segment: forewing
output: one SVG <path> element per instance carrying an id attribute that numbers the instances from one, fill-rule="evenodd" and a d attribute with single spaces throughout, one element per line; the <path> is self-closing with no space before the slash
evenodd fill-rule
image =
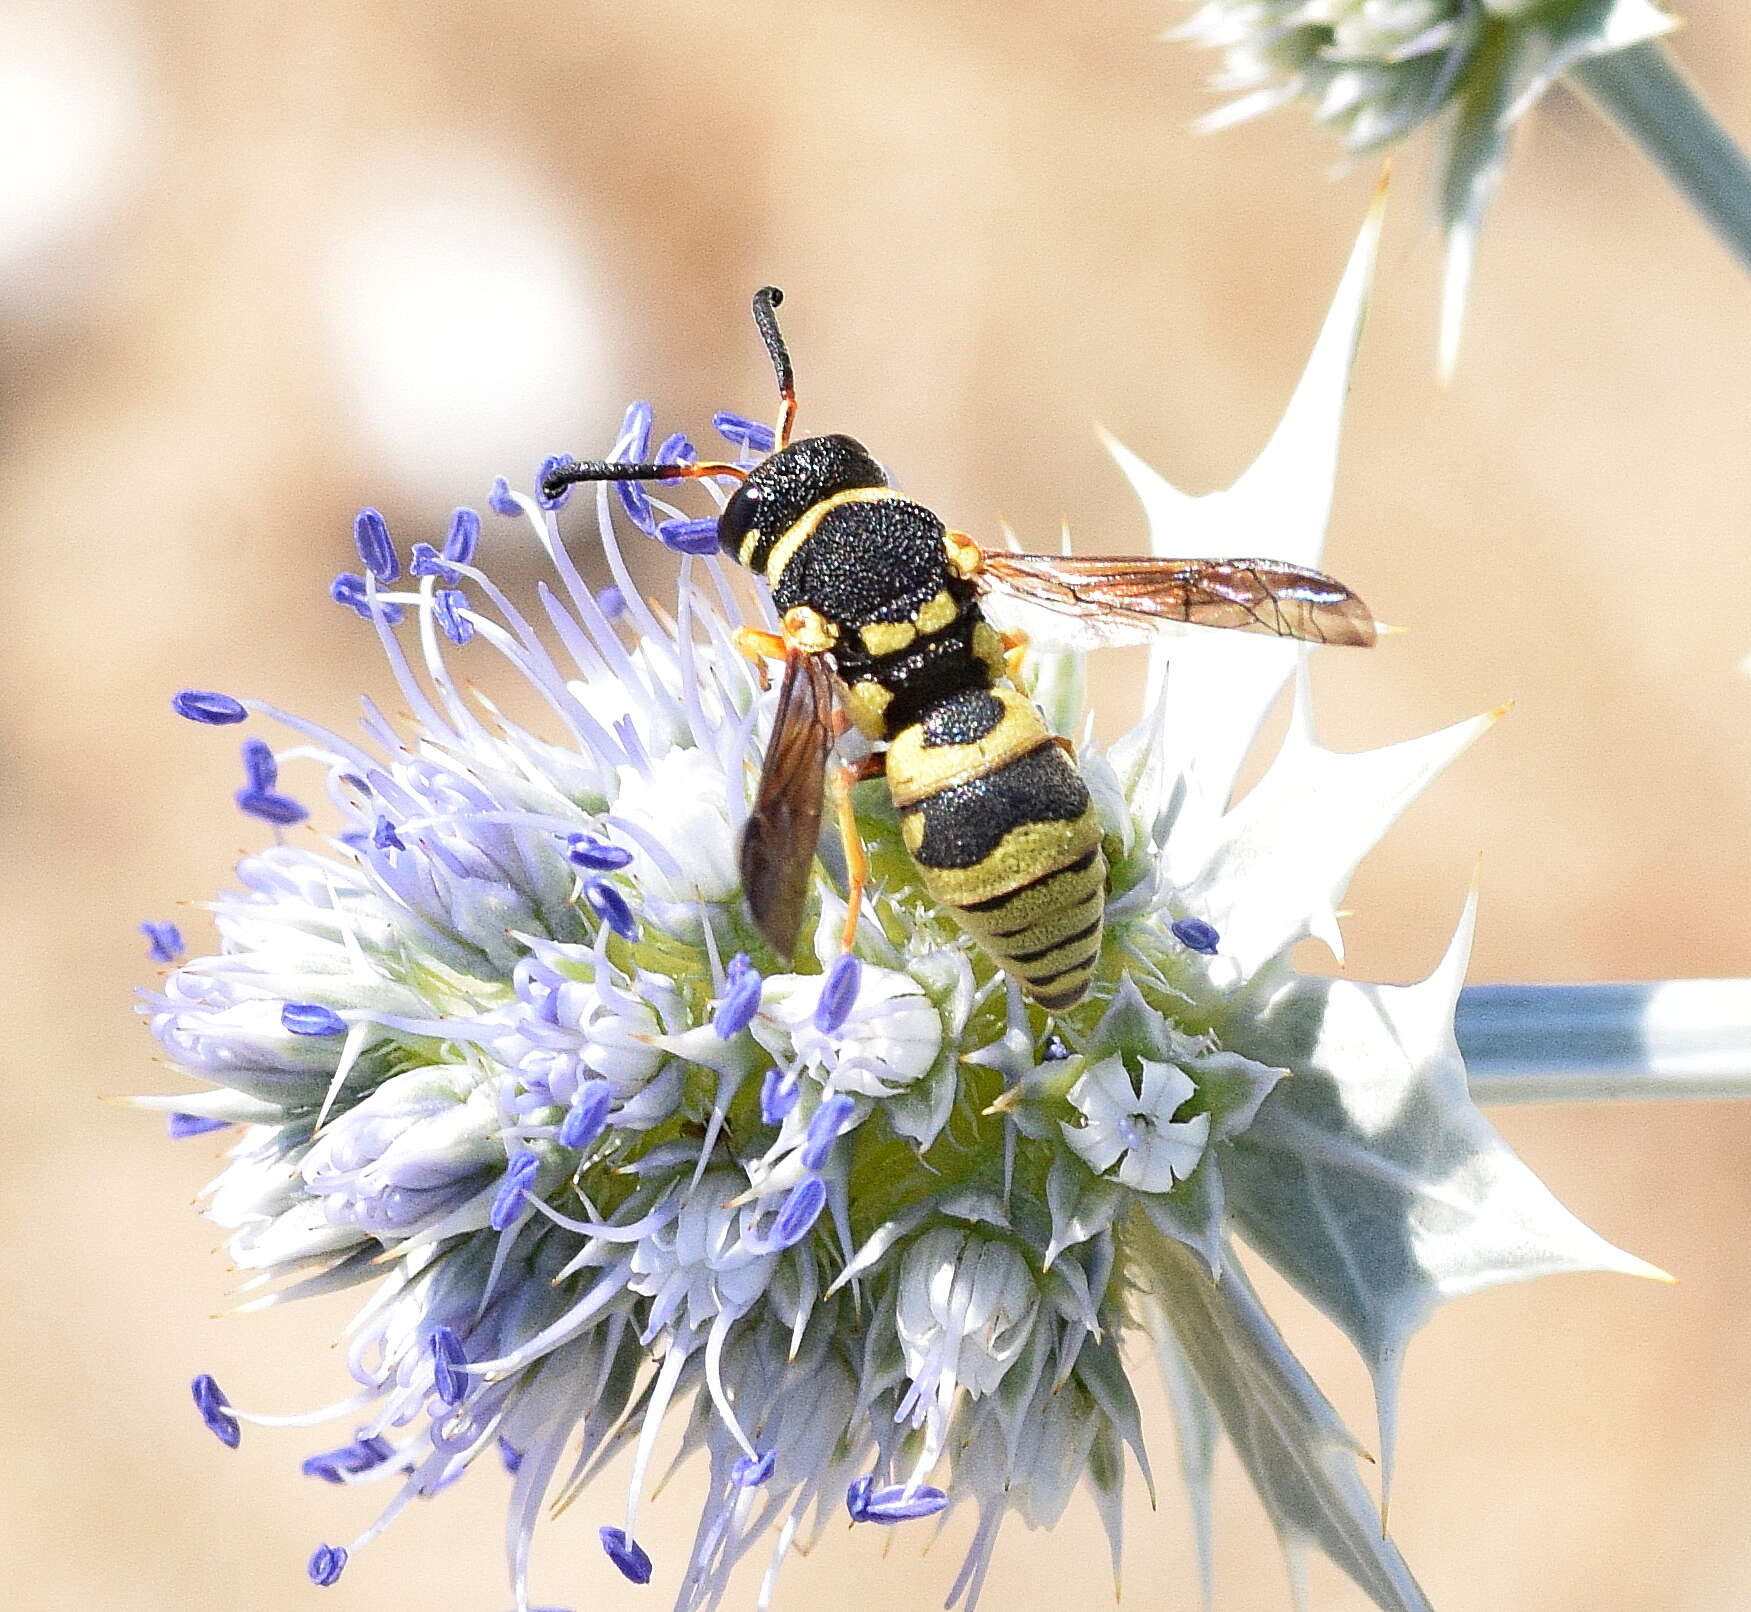
<path id="1" fill-rule="evenodd" d="M 1092 648 L 1145 641 L 1163 631 L 1190 626 L 1247 631 L 1323 644 L 1363 647 L 1373 644 L 1377 633 L 1370 610 L 1349 588 L 1322 572 L 1284 562 L 1261 559 L 1177 559 L 1142 556 L 1056 556 L 984 551 L 980 577 L 993 600 L 1014 600 L 1024 616 L 1042 612 L 1048 636 L 1061 647 Z"/>
<path id="2" fill-rule="evenodd" d="M 788 654 L 773 728 L 763 760 L 755 800 L 740 843 L 740 868 L 743 887 L 757 928 L 782 957 L 790 958 L 802 920 L 810 870 L 818 842 L 827 762 L 834 740 L 832 678 L 820 657 L 793 650 Z"/>

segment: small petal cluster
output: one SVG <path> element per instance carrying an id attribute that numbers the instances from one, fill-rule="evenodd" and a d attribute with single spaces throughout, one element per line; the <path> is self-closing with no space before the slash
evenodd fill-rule
<path id="1" fill-rule="evenodd" d="M 250 732 L 238 805 L 276 832 L 215 905 L 219 951 L 181 963 L 145 1001 L 162 1049 L 207 1091 L 145 1101 L 176 1116 L 177 1136 L 228 1127 L 233 1145 L 204 1202 L 261 1305 L 368 1286 L 344 1356 L 353 1391 L 305 1420 L 343 1424 L 302 1466 L 322 1483 L 385 1485 L 387 1505 L 361 1536 L 312 1549 L 309 1579 L 331 1586 L 403 1507 L 484 1466 L 510 1471 L 509 1571 L 525 1608 L 535 1523 L 545 1506 L 580 1499 L 601 1554 L 565 1573 L 673 1578 L 683 1610 L 717 1606 L 744 1556 L 763 1554 L 762 1608 L 785 1558 L 838 1520 L 894 1527 L 965 1507 L 976 1515 L 951 1605 L 975 1605 L 1004 1519 L 1049 1527 L 1080 1487 L 1094 1496 L 1117 1549 L 1126 1470 L 1149 1471 L 1123 1340 L 1149 1326 L 1180 1405 L 1195 1504 L 1216 1427 L 1227 1427 L 1285 1538 L 1316 1541 L 1385 1608 L 1426 1604 L 1374 1517 L 1341 1428 L 1252 1297 L 1227 1241 L 1237 1227 L 1385 1363 L 1440 1296 L 1537 1270 L 1623 1261 L 1564 1217 L 1468 1104 L 1447 1033 L 1459 965 L 1401 992 L 1297 975 L 1286 955 L 1306 935 L 1332 935 L 1331 900 L 1368 844 L 1478 725 L 1355 759 L 1292 738 L 1267 778 L 1231 810 L 1215 752 L 1187 753 L 1184 714 L 1080 760 L 1107 821 L 1108 941 L 1090 998 L 1056 1017 L 1030 1006 L 918 887 L 876 787 L 858 796 L 858 824 L 878 873 L 848 952 L 840 884 L 819 871 L 797 957 L 774 957 L 742 904 L 735 851 L 774 703 L 728 633 L 769 606 L 694 538 L 702 523 L 630 483 L 600 490 L 594 521 L 567 534 L 600 550 L 616 581 L 610 601 L 588 589 L 561 535 L 559 508 L 497 485 L 493 528 L 460 511 L 446 540 L 402 555 L 382 516 L 359 517 L 360 571 L 334 590 L 377 633 L 410 723 L 395 726 L 367 702 L 359 741 L 252 700 L 188 690 L 176 711 L 215 729 L 262 717 L 296 736 L 285 752 Z M 639 1538 L 659 1435 L 674 1420 L 708 1480 L 688 1559 L 656 1561 Z M 1204 679 L 1191 642 L 1172 694 L 1227 738 L 1255 723 L 1289 666 Z M 552 566 L 540 631 L 478 563 L 476 548 L 531 535 Z M 645 603 L 617 546 L 618 517 L 681 556 L 673 612 Z M 193 1384 L 199 1417 L 229 1447 L 254 1418 L 205 1375 Z M 527 727 L 463 687 L 509 672 L 546 713 Z M 650 459 L 651 413 L 629 410 L 615 456 Z M 717 427 L 750 458 L 771 447 L 766 428 L 725 415 Z M 591 1480 L 624 1451 L 630 1476 L 618 1497 Z M 171 964 L 181 940 L 147 926 L 153 958 Z"/>

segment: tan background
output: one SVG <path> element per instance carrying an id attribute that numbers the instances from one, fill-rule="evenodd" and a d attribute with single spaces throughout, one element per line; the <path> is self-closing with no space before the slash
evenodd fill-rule
<path id="1" fill-rule="evenodd" d="M 126 993 L 152 977 L 133 924 L 201 896 L 253 834 L 230 809 L 234 742 L 174 721 L 165 696 L 184 684 L 257 692 L 341 721 L 358 689 L 387 689 L 367 633 L 323 597 L 359 503 L 381 503 L 404 542 L 549 450 L 604 448 L 626 397 L 655 396 L 662 428 L 703 430 L 715 406 L 766 411 L 768 383 L 744 313 L 754 284 L 784 284 L 810 428 L 853 428 L 957 525 L 1048 537 L 1067 513 L 1086 542 L 1138 546 L 1141 520 L 1089 429 L 1097 419 L 1190 488 L 1228 479 L 1259 445 L 1299 368 L 1366 202 L 1367 173 L 1327 182 L 1332 150 L 1294 113 L 1213 140 L 1189 136 L 1209 61 L 1156 40 L 1176 1 L 847 4 L 113 3 L 14 4 L 0 11 L 0 493 L 5 713 L 3 880 L 17 924 L 7 946 L 8 1118 L 0 1133 L 7 1453 L 0 1482 L 0 1583 L 25 1608 L 309 1607 L 301 1562 L 317 1539 L 346 1537 L 372 1502 L 299 1479 L 295 1463 L 322 1436 L 255 1432 L 230 1456 L 199 1428 L 184 1383 L 207 1368 L 254 1407 L 314 1405 L 337 1391 L 339 1305 L 215 1323 L 228 1283 L 210 1231 L 185 1208 L 218 1151 L 95 1099 L 159 1082 Z M 1349 426 L 1329 562 L 1413 636 L 1318 668 L 1327 738 L 1350 747 L 1405 736 L 1515 697 L 1518 711 L 1409 814 L 1355 886 L 1355 970 L 1408 979 L 1436 958 L 1478 850 L 1485 854 L 1477 979 L 1587 979 L 1751 972 L 1751 709 L 1746 411 L 1751 402 L 1751 289 L 1725 255 L 1586 110 L 1560 94 L 1539 115 L 1490 226 L 1458 383 L 1432 381 L 1436 250 L 1414 158 L 1402 172 Z M 1683 1277 L 1677 1290 L 1576 1278 L 1474 1298 L 1438 1319 L 1410 1361 L 1394 1529 L 1442 1612 L 1741 1612 L 1751 1594 L 1746 1324 L 1749 1107 L 1691 1106 L 1503 1113 L 1524 1154 L 1596 1226 Z M 324 1607 L 489 1611 L 507 1604 L 496 1552 L 502 1481 L 485 1471 L 359 1559 Z M 922 1563 L 919 1536 L 834 1538 L 786 1580 L 783 1606 L 927 1607 L 951 1579 L 959 1532 Z M 691 1503 L 685 1480 L 651 1513 L 660 1582 L 642 1597 L 608 1572 L 584 1506 L 544 1535 L 543 1603 L 630 1609 L 672 1589 Z M 1007 1537 L 987 1604 L 1104 1607 L 1109 1593 L 1090 1515 L 1079 1505 L 1056 1535 Z M 1165 1419 L 1153 1406 L 1163 1510 L 1133 1509 L 1127 1595 L 1147 1608 L 1196 1604 Z M 1232 1466 L 1221 1477 L 1219 1605 L 1286 1606 L 1268 1530 Z M 1751 21 L 1739 5 L 1699 2 L 1679 49 L 1738 129 L 1751 132 Z M 1359 1427 L 1371 1427 L 1358 1370 L 1329 1330 L 1286 1303 L 1297 1341 Z M 1318 1606 L 1361 1604 L 1321 1568 Z M 1106 700 L 1118 709 L 1135 665 L 1119 661 Z"/>

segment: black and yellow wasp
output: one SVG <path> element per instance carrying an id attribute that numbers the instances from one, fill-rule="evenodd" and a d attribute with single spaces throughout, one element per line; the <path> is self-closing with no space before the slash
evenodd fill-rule
<path id="1" fill-rule="evenodd" d="M 1016 684 L 1006 641 L 983 616 L 981 598 L 1004 594 L 1058 617 L 1067 637 L 1096 647 L 1144 640 L 1170 624 L 1219 627 L 1352 647 L 1372 644 L 1377 628 L 1364 604 L 1343 585 L 1315 570 L 1275 561 L 1051 556 L 988 551 L 891 487 L 883 469 L 855 439 L 839 434 L 790 440 L 797 406 L 790 359 L 775 319 L 782 293 L 769 286 L 754 295 L 753 317 L 773 363 L 782 400 L 774 450 L 755 466 L 556 461 L 543 480 L 548 497 L 576 482 L 731 477 L 741 482 L 717 519 L 722 551 L 766 579 L 781 617 L 782 633 L 738 632 L 744 650 L 785 663 L 776 716 L 740 852 L 744 887 L 757 927 L 781 956 L 790 956 L 800 927 L 820 828 L 830 755 L 840 732 L 835 709 L 884 750 L 839 775 L 839 812 L 852 884 L 845 944 L 850 945 L 867 870 L 849 804 L 851 782 L 884 771 L 908 849 L 925 887 L 1042 1008 L 1062 1011 L 1086 994 L 1101 946 L 1106 877 L 1101 827 L 1072 755 Z"/>

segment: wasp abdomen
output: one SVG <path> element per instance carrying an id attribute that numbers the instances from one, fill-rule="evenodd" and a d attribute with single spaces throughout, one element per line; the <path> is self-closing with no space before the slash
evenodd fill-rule
<path id="1" fill-rule="evenodd" d="M 1011 688 L 974 686 L 943 695 L 891 739 L 887 760 L 888 785 L 902 816 L 902 835 L 930 895 L 945 906 L 1042 1007 L 1069 1008 L 1085 994 L 1100 950 L 1106 873 L 1101 832 L 1085 782 L 1026 697 Z"/>

